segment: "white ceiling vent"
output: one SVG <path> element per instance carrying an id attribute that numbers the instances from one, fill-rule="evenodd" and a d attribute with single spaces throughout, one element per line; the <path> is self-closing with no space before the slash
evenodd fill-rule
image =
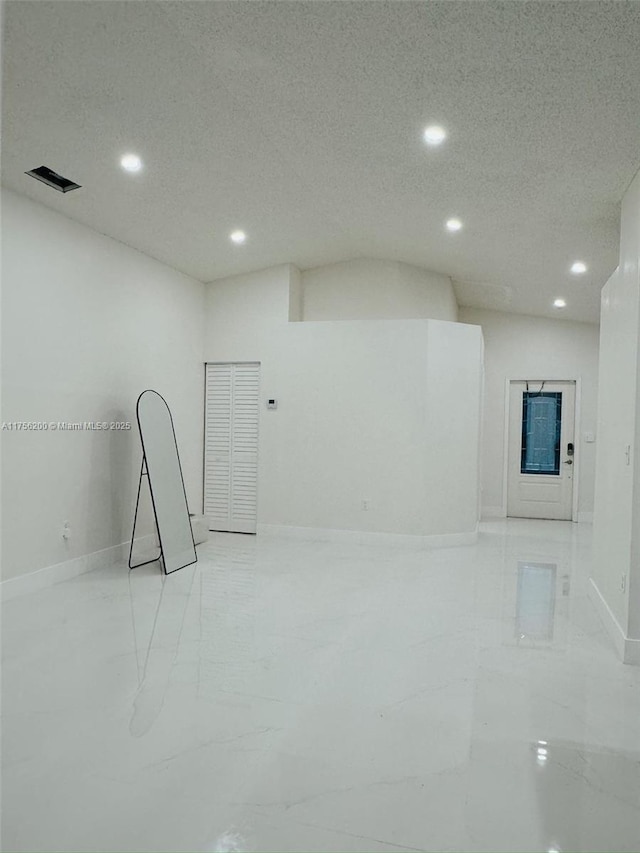
<path id="1" fill-rule="evenodd" d="M 64 177 L 44 165 L 24 173 L 63 193 L 80 188 L 80 185 Z"/>

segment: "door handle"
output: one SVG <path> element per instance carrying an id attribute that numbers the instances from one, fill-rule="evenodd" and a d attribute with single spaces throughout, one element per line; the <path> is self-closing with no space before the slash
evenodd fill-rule
<path id="1" fill-rule="evenodd" d="M 567 465 L 571 465 L 573 464 L 573 460 L 565 460 L 564 464 Z"/>

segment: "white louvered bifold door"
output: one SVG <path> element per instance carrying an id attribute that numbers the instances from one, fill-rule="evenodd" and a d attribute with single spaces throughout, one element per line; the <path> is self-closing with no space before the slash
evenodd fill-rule
<path id="1" fill-rule="evenodd" d="M 204 512 L 211 530 L 256 533 L 259 364 L 239 363 L 235 364 L 206 364 Z"/>

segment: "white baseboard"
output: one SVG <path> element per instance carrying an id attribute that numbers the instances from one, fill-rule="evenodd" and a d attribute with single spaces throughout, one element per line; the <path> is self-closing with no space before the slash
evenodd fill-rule
<path id="1" fill-rule="evenodd" d="M 285 525 L 257 524 L 257 532 L 258 536 L 269 536 L 308 541 L 339 542 L 347 542 L 359 544 L 371 544 L 405 546 L 424 548 L 453 547 L 476 544 L 478 537 L 477 530 L 465 533 L 426 535 L 416 535 L 358 531 L 335 529 L 300 527 Z"/>
<path id="2" fill-rule="evenodd" d="M 130 542 L 120 544 L 34 571 L 27 574 L 5 580 L 0 583 L 0 600 L 7 601 L 23 595 L 34 593 L 88 572 L 107 567 L 114 564 L 126 561 L 128 557 Z M 145 549 L 154 545 L 155 538 L 153 534 L 135 539 L 136 544 Z"/>
<path id="3" fill-rule="evenodd" d="M 482 519 L 506 518 L 506 511 L 504 507 L 500 506 L 483 506 L 482 508 L 481 515 Z"/>
<path id="4" fill-rule="evenodd" d="M 577 516 L 578 523 L 587 523 L 592 524 L 594 515 L 593 512 L 578 512 L 578 518 Z"/>
<path id="5" fill-rule="evenodd" d="M 590 578 L 588 593 L 605 627 L 615 646 L 619 656 L 623 663 L 635 665 L 640 665 L 640 640 L 627 637 L 623 629 L 602 594 L 594 580 Z"/>

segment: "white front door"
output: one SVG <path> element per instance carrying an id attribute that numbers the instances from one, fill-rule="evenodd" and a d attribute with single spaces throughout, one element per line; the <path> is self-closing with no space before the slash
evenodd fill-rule
<path id="1" fill-rule="evenodd" d="M 567 520 L 572 519 L 575 454 L 575 382 L 527 381 L 512 381 L 510 385 L 507 516 Z"/>

